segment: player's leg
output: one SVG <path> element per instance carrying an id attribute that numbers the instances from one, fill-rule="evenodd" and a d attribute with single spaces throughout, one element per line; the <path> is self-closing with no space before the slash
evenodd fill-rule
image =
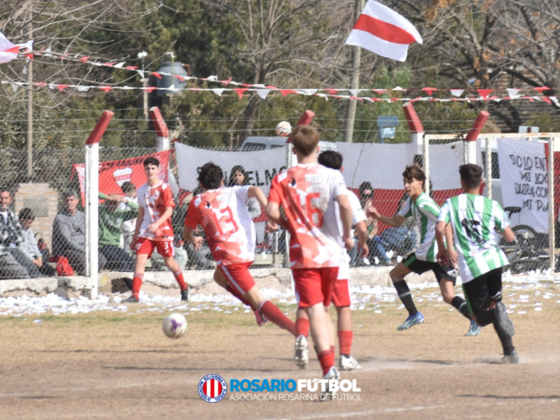
<path id="1" fill-rule="evenodd" d="M 213 277 L 217 284 L 224 288 L 235 297 L 239 300 L 245 305 L 251 307 L 255 315 L 256 319 L 257 325 L 260 326 L 264 325 L 267 321 L 266 317 L 261 316 L 256 308 L 251 305 L 236 288 L 229 285 L 225 276 L 222 271 L 217 267 L 215 271 Z"/>
<path id="2" fill-rule="evenodd" d="M 248 303 L 262 314 L 269 320 L 281 328 L 286 330 L 295 336 L 295 324 L 281 312 L 279 308 L 264 297 L 256 285 L 249 271 L 249 267 L 252 263 L 245 264 L 222 265 L 218 266 L 225 276 L 230 286 L 238 291 Z"/>
<path id="3" fill-rule="evenodd" d="M 309 359 L 309 351 L 308 338 L 310 327 L 309 319 L 307 313 L 304 308 L 298 307 L 296 312 L 295 333 L 296 338 L 295 345 L 295 353 L 294 357 L 297 366 L 303 369 L 307 367 Z M 297 297 L 297 291 L 296 293 L 296 299 Z"/>
<path id="4" fill-rule="evenodd" d="M 296 321 L 295 325 L 296 331 L 296 337 L 302 335 L 307 338 L 309 334 L 310 326 L 309 319 L 306 312 L 303 308 L 297 308 L 296 315 Z"/>
<path id="5" fill-rule="evenodd" d="M 181 292 L 181 301 L 188 301 L 189 297 L 189 293 L 188 286 L 185 281 L 181 267 L 173 258 L 174 253 L 172 241 L 160 241 L 156 244 L 158 252 L 163 258 L 165 264 L 170 270 L 173 274 L 176 280 L 179 285 Z"/>
<path id="6" fill-rule="evenodd" d="M 134 275 L 132 283 L 132 292 L 131 296 L 123 301 L 123 303 L 135 303 L 139 302 L 139 294 L 144 278 L 145 269 L 146 263 L 151 254 L 152 250 L 149 245 L 151 241 L 144 241 L 141 243 L 137 244 L 136 258 L 135 262 Z"/>
<path id="7" fill-rule="evenodd" d="M 405 280 L 404 281 L 405 276 L 412 272 L 416 272 L 421 270 L 415 270 L 414 266 L 419 264 L 414 253 L 393 268 L 390 273 L 390 276 L 398 295 L 409 314 L 406 320 L 396 329 L 401 330 L 406 330 L 417 324 L 423 323 L 424 321 L 423 315 L 418 311 L 413 301 L 410 290 Z"/>
<path id="8" fill-rule="evenodd" d="M 335 353 L 336 336 L 336 332 L 335 328 L 330 312 L 330 305 L 328 306 L 324 306 L 325 312 L 326 322 L 327 328 L 329 335 L 329 347 L 332 352 Z"/>
<path id="9" fill-rule="evenodd" d="M 356 359 L 351 356 L 351 350 L 353 338 L 352 323 L 352 319 L 350 307 L 351 304 L 349 279 L 338 279 L 335 281 L 332 300 L 337 312 L 337 332 L 339 343 L 339 368 L 346 370 L 352 370 L 361 368 Z"/>
<path id="10" fill-rule="evenodd" d="M 492 323 L 500 339 L 504 352 L 504 363 L 517 363 L 518 357 L 512 343 L 512 337 L 515 332 L 513 326 L 501 301 L 501 267 L 484 274 L 468 282 L 463 284 L 463 288 L 467 302 L 477 324 L 483 327 Z M 493 285 L 490 291 L 489 284 Z"/>

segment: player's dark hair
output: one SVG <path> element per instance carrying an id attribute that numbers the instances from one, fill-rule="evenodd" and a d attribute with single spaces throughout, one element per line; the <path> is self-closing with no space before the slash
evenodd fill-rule
<path id="1" fill-rule="evenodd" d="M 342 166 L 343 160 L 343 156 L 338 152 L 332 150 L 328 150 L 319 154 L 318 159 L 318 163 L 324 166 L 332 169 L 339 170 Z"/>
<path id="2" fill-rule="evenodd" d="M 317 148 L 320 138 L 320 136 L 318 132 L 315 128 L 308 125 L 300 125 L 296 126 L 291 135 L 291 141 L 295 149 L 299 152 L 306 157 L 312 154 Z"/>
<path id="3" fill-rule="evenodd" d="M 160 163 L 158 159 L 152 156 L 145 159 L 143 163 L 144 167 L 145 167 L 148 165 L 153 165 L 159 167 L 160 165 Z"/>
<path id="4" fill-rule="evenodd" d="M 477 188 L 481 185 L 482 179 L 482 174 L 483 170 L 480 166 L 473 164 L 460 165 L 459 170 L 460 176 L 466 188 L 470 190 Z"/>
<path id="5" fill-rule="evenodd" d="M 369 181 L 365 181 L 361 183 L 359 187 L 359 192 L 361 198 L 365 192 L 363 191 L 370 190 L 372 191 L 371 197 L 372 199 L 375 193 L 371 183 Z"/>
<path id="6" fill-rule="evenodd" d="M 136 190 L 136 186 L 131 182 L 127 181 L 122 184 L 121 189 L 124 194 L 131 192 Z"/>
<path id="7" fill-rule="evenodd" d="M 63 192 L 63 198 L 65 199 L 69 197 L 73 197 L 77 198 L 79 197 L 75 190 L 71 189 L 68 189 Z"/>
<path id="8" fill-rule="evenodd" d="M 219 188 L 223 179 L 223 172 L 221 168 L 217 165 L 212 162 L 208 162 L 201 167 L 199 171 L 198 181 L 202 184 L 205 188 L 210 190 Z"/>
<path id="9" fill-rule="evenodd" d="M 426 176 L 423 170 L 420 165 L 416 164 L 406 166 L 405 170 L 402 174 L 403 178 L 408 181 L 414 179 L 422 182 L 422 188 L 425 192 Z"/>
<path id="10" fill-rule="evenodd" d="M 19 219 L 22 220 L 35 220 L 35 216 L 31 208 L 23 208 L 19 213 Z"/>

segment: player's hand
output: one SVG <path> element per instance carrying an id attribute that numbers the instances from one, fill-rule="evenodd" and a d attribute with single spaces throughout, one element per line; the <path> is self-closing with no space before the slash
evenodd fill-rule
<path id="1" fill-rule="evenodd" d="M 447 257 L 449 261 L 450 265 L 457 269 L 458 266 L 458 254 L 455 250 L 449 249 L 447 251 Z"/>
<path id="2" fill-rule="evenodd" d="M 372 205 L 371 205 L 367 207 L 366 212 L 367 217 L 371 217 L 377 220 L 381 217 L 381 216 L 376 208 Z"/>
<path id="3" fill-rule="evenodd" d="M 358 244 L 358 248 L 361 250 L 360 257 L 361 258 L 366 258 L 369 254 L 369 249 L 367 243 L 365 243 L 362 245 Z"/>
<path id="4" fill-rule="evenodd" d="M 158 223 L 152 223 L 147 227 L 146 232 L 153 234 L 156 234 L 157 230 L 158 232 L 159 226 L 156 224 Z"/>
<path id="5" fill-rule="evenodd" d="M 344 239 L 344 245 L 347 250 L 350 250 L 354 248 L 354 242 L 353 238 L 348 238 Z"/>
<path id="6" fill-rule="evenodd" d="M 201 248 L 204 242 L 204 238 L 202 237 L 194 237 L 193 242 L 192 241 L 193 245 L 195 251 L 199 251 Z"/>
<path id="7" fill-rule="evenodd" d="M 436 257 L 437 262 L 444 265 L 449 265 L 448 257 L 447 253 L 445 249 L 439 249 L 437 254 Z"/>
<path id="8" fill-rule="evenodd" d="M 135 248 L 137 243 L 137 239 L 133 238 L 129 247 L 132 251 L 133 251 L 137 250 Z"/>
<path id="9" fill-rule="evenodd" d="M 278 230 L 279 226 L 275 223 L 270 221 L 266 223 L 265 232 L 268 233 L 273 233 Z"/>

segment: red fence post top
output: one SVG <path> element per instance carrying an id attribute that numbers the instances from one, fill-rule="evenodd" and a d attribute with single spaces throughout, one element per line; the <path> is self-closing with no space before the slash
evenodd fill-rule
<path id="1" fill-rule="evenodd" d="M 468 133 L 465 139 L 466 142 L 475 141 L 480 133 L 480 132 L 488 118 L 489 118 L 489 113 L 486 111 L 481 111 L 475 121 L 471 129 Z"/>
<path id="2" fill-rule="evenodd" d="M 86 142 L 86 145 L 98 144 L 112 118 L 114 114 L 112 111 L 105 110 L 102 115 L 91 134 Z"/>
<path id="3" fill-rule="evenodd" d="M 158 107 L 152 107 L 149 111 L 151 119 L 154 125 L 158 137 L 164 137 L 169 138 L 169 131 L 167 126 L 164 120 Z"/>
<path id="4" fill-rule="evenodd" d="M 306 110 L 296 125 L 296 126 L 303 125 L 310 125 L 310 124 L 313 119 L 315 115 L 313 111 L 309 110 Z M 287 138 L 287 143 L 291 143 L 291 135 Z"/>
<path id="5" fill-rule="evenodd" d="M 418 116 L 413 107 L 412 103 L 409 102 L 403 106 L 403 110 L 405 114 L 409 128 L 412 133 L 423 133 L 424 129 L 422 124 Z"/>

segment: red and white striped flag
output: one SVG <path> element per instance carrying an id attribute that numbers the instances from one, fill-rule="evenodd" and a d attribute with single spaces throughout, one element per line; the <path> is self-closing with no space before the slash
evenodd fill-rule
<path id="1" fill-rule="evenodd" d="M 423 43 L 422 37 L 410 21 L 405 18 L 391 9 L 373 0 L 369 0 L 354 27 L 350 33 L 346 41 L 346 45 L 352 45 L 359 46 L 384 57 L 400 61 L 406 61 L 408 46 L 414 42 Z"/>

